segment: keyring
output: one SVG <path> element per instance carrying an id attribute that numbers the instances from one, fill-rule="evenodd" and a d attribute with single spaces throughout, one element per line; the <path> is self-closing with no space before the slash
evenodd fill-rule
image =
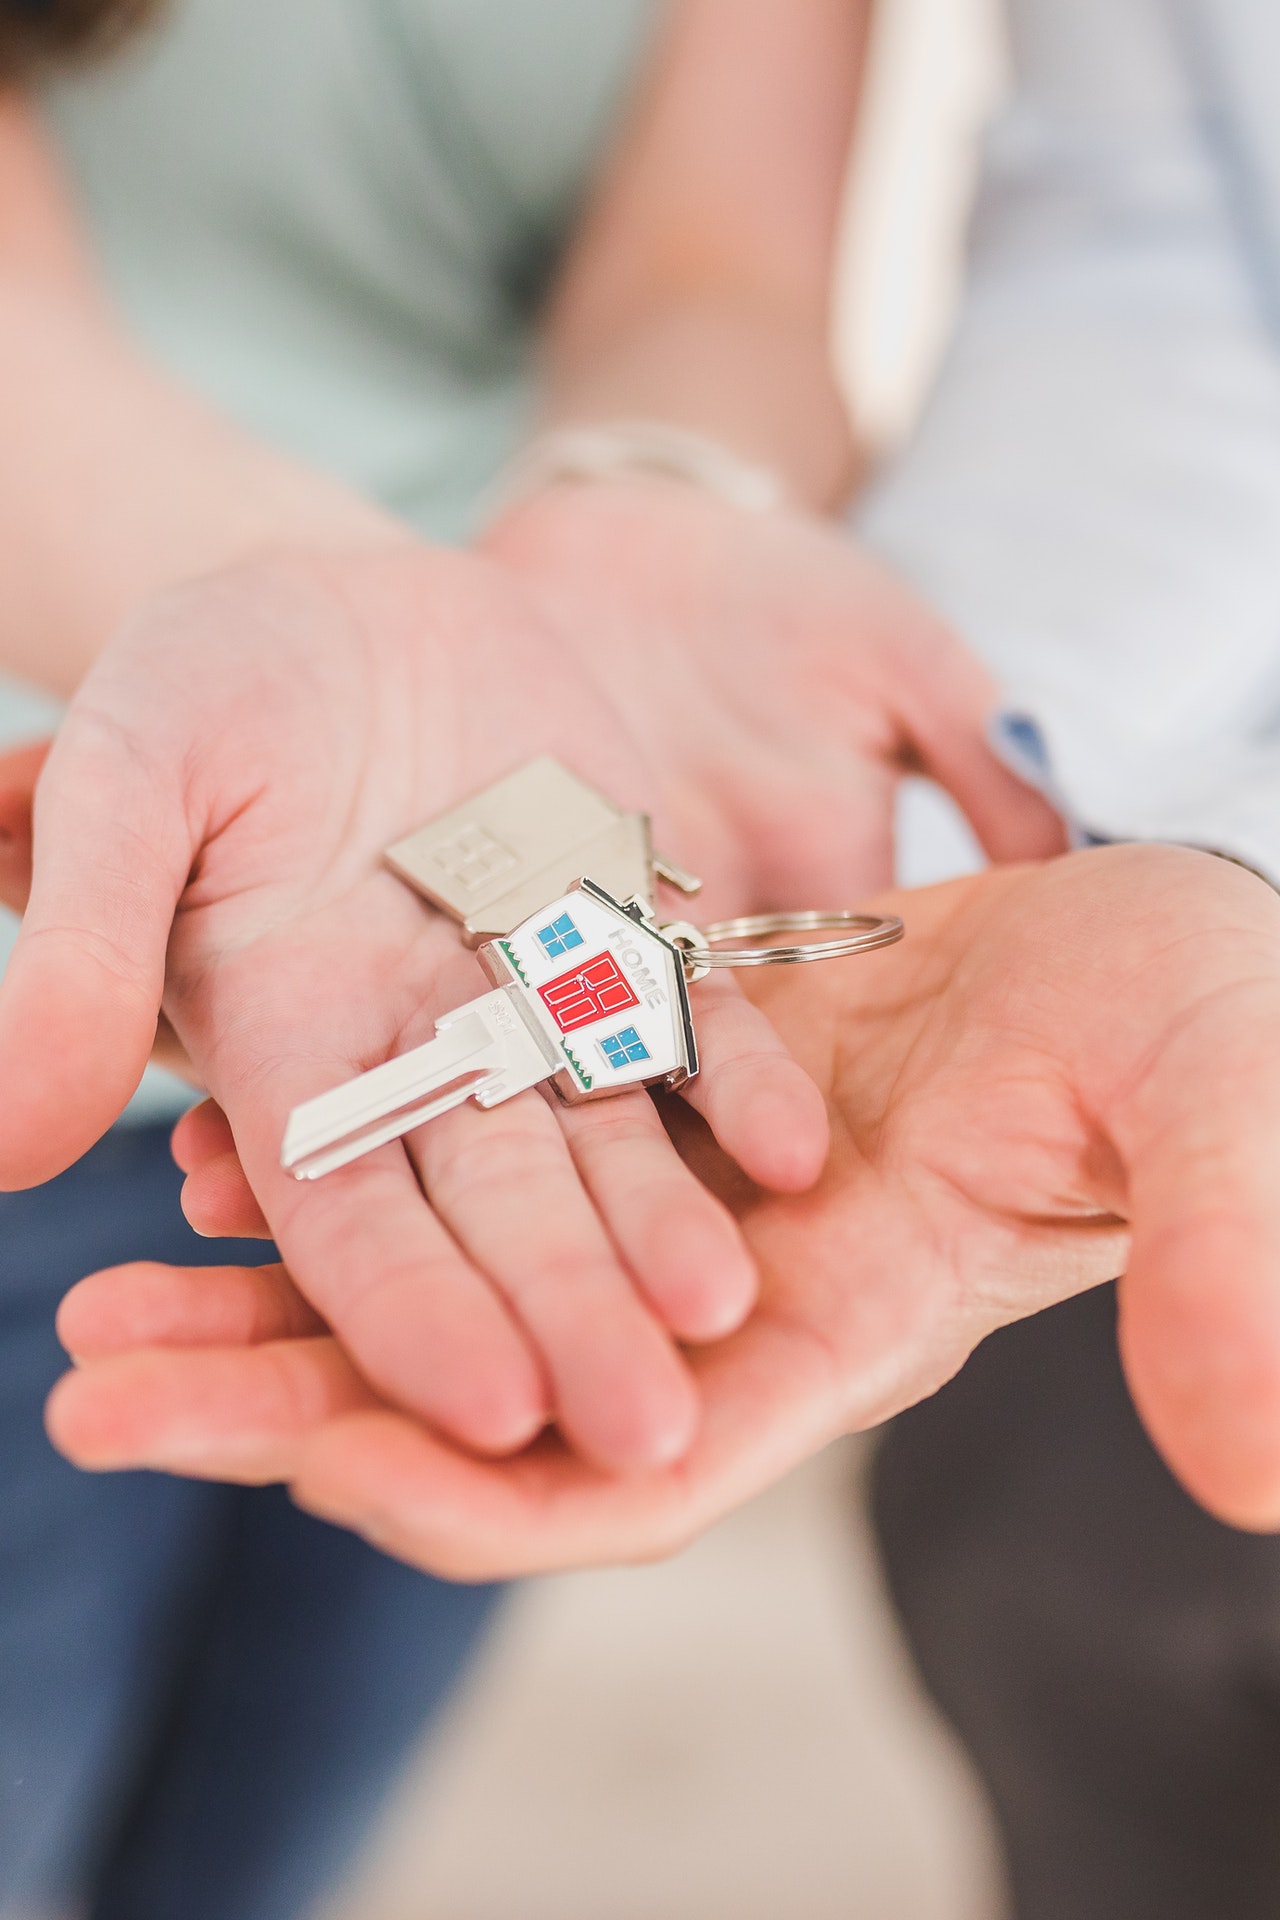
<path id="1" fill-rule="evenodd" d="M 901 919 L 843 911 L 812 910 L 747 916 L 716 923 L 703 930 L 684 923 L 662 928 L 665 936 L 684 951 L 688 965 L 701 971 L 719 968 L 750 968 L 780 964 L 800 964 L 844 957 L 889 946 L 903 938 L 904 928 Z M 714 950 L 725 942 L 767 939 L 778 934 L 844 929 L 842 939 L 786 945 L 746 946 L 727 952 Z"/>

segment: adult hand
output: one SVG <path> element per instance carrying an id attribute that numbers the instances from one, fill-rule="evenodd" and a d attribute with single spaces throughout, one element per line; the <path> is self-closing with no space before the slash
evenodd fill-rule
<path id="1" fill-rule="evenodd" d="M 643 479 L 553 486 L 502 516 L 482 543 L 536 596 L 568 648 L 623 715 L 665 793 L 682 797 L 705 842 L 704 867 L 758 910 L 846 902 L 893 883 L 894 789 L 904 770 L 924 770 L 953 795 L 993 860 L 1050 856 L 1066 848 L 1061 821 L 991 751 L 986 735 L 998 692 L 984 669 L 915 595 L 834 529 L 800 513 L 745 515 L 679 482 Z"/>
<path id="2" fill-rule="evenodd" d="M 305 1293 L 381 1392 L 479 1450 L 517 1447 L 553 1416 L 588 1459 L 619 1468 L 681 1453 L 697 1421 L 697 1394 L 667 1329 L 692 1340 L 719 1334 L 749 1311 L 756 1275 L 730 1216 L 682 1166 L 642 1093 L 557 1115 L 534 1093 L 485 1114 L 469 1106 L 313 1185 L 294 1182 L 278 1165 L 285 1116 L 295 1103 L 429 1037 L 434 1016 L 489 988 L 453 929 L 380 866 L 387 843 L 536 752 L 550 750 L 627 803 L 646 799 L 650 776 L 605 701 L 567 664 L 516 587 L 489 563 L 406 544 L 362 558 L 282 562 L 211 581 L 156 603 L 107 650 L 72 703 L 38 784 L 30 903 L 0 997 L 0 1181 L 19 1186 L 51 1175 L 85 1149 L 125 1105 L 151 1048 L 161 1002 L 201 1079 L 224 1108 L 259 1207 Z M 704 1068 L 689 1091 L 725 1145 L 757 1178 L 787 1186 L 817 1178 L 827 1140 L 822 1100 L 748 1001 L 718 980 L 697 989 Z M 188 1211 L 204 1227 L 198 1181 Z M 685 854 L 678 816 L 669 843 Z"/>
<path id="3" fill-rule="evenodd" d="M 1156 1443 L 1193 1493 L 1227 1520 L 1262 1529 L 1280 1524 L 1280 903 L 1256 878 L 1205 854 L 1131 846 L 1072 855 L 1039 868 L 998 870 L 882 903 L 907 918 L 908 941 L 883 955 L 760 976 L 752 989 L 830 1098 L 834 1150 L 820 1186 L 801 1197 L 766 1196 L 719 1170 L 765 1273 L 761 1304 L 742 1330 L 694 1358 L 707 1413 L 696 1446 L 676 1468 L 624 1480 L 602 1481 L 550 1437 L 501 1464 L 472 1460 L 378 1400 L 301 1308 L 283 1270 L 188 1274 L 155 1267 L 125 1267 L 87 1280 L 63 1304 L 61 1335 L 82 1364 L 54 1391 L 49 1428 L 63 1450 L 86 1467 L 143 1465 L 230 1478 L 288 1478 L 298 1501 L 428 1569 L 467 1578 L 653 1555 L 670 1549 L 840 1432 L 877 1423 L 940 1385 L 989 1330 L 1121 1272 L 1121 1342 L 1134 1395 Z M 707 1141 L 697 1139 L 693 1158 L 709 1174 Z"/>

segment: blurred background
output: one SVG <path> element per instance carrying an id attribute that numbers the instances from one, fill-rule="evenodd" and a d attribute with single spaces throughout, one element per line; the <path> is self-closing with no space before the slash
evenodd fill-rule
<path id="1" fill-rule="evenodd" d="M 998 1858 L 979 1788 L 916 1686 L 883 1595 L 863 1515 L 864 1440 L 837 1446 L 667 1565 L 549 1579 L 516 1591 L 482 1661 L 410 1774 L 364 1864 L 319 1920 L 846 1920 L 1002 1920 Z M 945 342 L 956 295 L 978 135 L 1002 88 L 1004 61 L 995 0 L 883 0 L 863 136 L 853 160 L 835 320 L 839 358 L 864 438 L 883 454 L 909 431 Z"/>

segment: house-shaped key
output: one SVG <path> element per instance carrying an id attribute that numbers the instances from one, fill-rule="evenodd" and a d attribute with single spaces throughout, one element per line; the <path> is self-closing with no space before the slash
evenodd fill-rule
<path id="1" fill-rule="evenodd" d="M 585 877 L 502 937 L 483 943 L 477 954 L 495 989 L 437 1019 L 434 1039 L 294 1108 L 286 1127 L 281 1163 L 299 1178 L 318 1178 L 470 1100 L 489 1108 L 539 1084 L 550 1083 L 567 1103 L 580 1103 L 659 1081 L 675 1088 L 697 1072 L 698 1062 L 682 952 L 657 926 L 639 899 L 622 902 Z"/>

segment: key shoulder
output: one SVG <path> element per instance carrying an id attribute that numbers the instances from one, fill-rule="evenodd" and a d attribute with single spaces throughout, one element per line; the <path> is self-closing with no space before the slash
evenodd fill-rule
<path id="1" fill-rule="evenodd" d="M 597 873 L 621 898 L 651 885 L 653 856 L 648 816 L 621 809 L 554 759 L 543 755 L 392 845 L 384 857 L 397 876 L 460 923 L 470 945 L 502 935 L 536 913 L 542 902 L 561 893 L 583 872 Z"/>

